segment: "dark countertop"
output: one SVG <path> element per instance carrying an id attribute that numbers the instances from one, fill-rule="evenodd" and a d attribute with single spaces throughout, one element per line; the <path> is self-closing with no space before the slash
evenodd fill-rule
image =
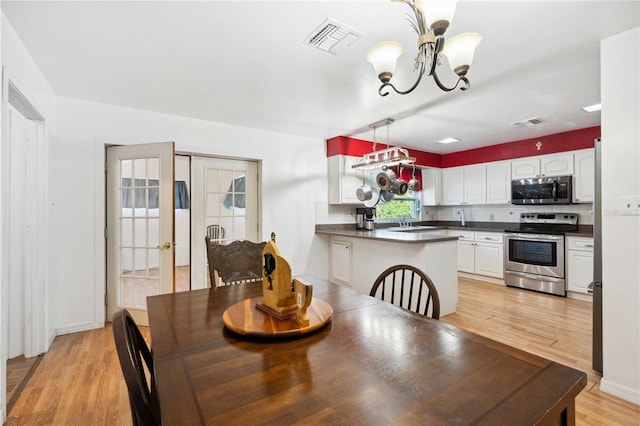
<path id="1" fill-rule="evenodd" d="M 416 226 L 412 228 L 388 227 L 385 228 L 381 227 L 372 231 L 362 230 L 356 230 L 354 225 L 346 228 L 341 225 L 316 225 L 316 234 L 333 235 L 347 237 L 370 239 L 375 240 L 392 242 L 421 244 L 448 241 L 455 241 L 459 237 L 444 235 L 435 235 L 428 232 L 433 231 L 441 230 L 446 234 L 447 228 L 434 226 Z"/>
<path id="2" fill-rule="evenodd" d="M 356 230 L 355 224 L 316 225 L 316 233 L 321 234 L 373 239 L 407 243 L 422 243 L 444 241 L 458 238 L 429 234 L 428 231 L 443 230 L 463 230 L 477 232 L 502 232 L 519 229 L 519 223 L 515 222 L 468 222 L 463 228 L 458 221 L 422 221 L 413 223 L 411 227 L 402 228 L 392 223 L 386 223 L 376 224 L 376 229 L 372 231 Z M 568 232 L 564 235 L 571 237 L 585 237 L 589 238 L 593 236 L 593 225 L 579 225 L 577 232 Z"/>

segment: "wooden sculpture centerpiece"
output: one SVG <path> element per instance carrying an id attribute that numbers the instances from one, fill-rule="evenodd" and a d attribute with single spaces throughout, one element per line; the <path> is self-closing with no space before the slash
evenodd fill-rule
<path id="1" fill-rule="evenodd" d="M 298 279 L 292 280 L 291 268 L 287 260 L 282 257 L 274 241 L 270 240 L 266 244 L 263 250 L 263 276 L 262 280 L 263 300 L 256 307 L 279 319 L 285 319 L 296 317 L 301 324 L 308 324 L 307 309 L 312 299 L 312 285 Z"/>
<path id="2" fill-rule="evenodd" d="M 266 243 L 262 252 L 263 263 L 262 278 L 262 296 L 257 296 L 242 300 L 227 308 L 222 317 L 225 327 L 238 334 L 266 338 L 279 338 L 310 333 L 321 328 L 331 320 L 333 311 L 331 306 L 322 300 L 313 297 L 313 285 L 301 279 L 297 278 L 292 280 L 290 265 L 280 254 L 272 235 L 272 240 Z"/>

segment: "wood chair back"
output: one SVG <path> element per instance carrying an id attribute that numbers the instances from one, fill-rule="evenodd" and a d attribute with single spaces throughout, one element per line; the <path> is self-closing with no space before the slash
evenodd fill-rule
<path id="1" fill-rule="evenodd" d="M 209 225 L 206 229 L 206 236 L 211 240 L 215 242 L 220 243 L 224 238 L 225 232 L 223 227 L 219 225 Z"/>
<path id="2" fill-rule="evenodd" d="M 440 309 L 439 297 L 435 286 L 431 279 L 423 272 L 414 266 L 401 264 L 392 266 L 387 269 L 380 274 L 374 283 L 370 292 L 370 296 L 392 303 L 403 308 L 435 319 L 439 319 Z"/>
<path id="3" fill-rule="evenodd" d="M 153 360 L 151 352 L 130 313 L 126 310 L 118 310 L 112 317 L 112 325 L 116 348 L 120 363 L 127 386 L 133 422 L 134 426 L 149 426 L 161 424 L 160 410 L 155 387 L 155 376 L 153 368 Z"/>
<path id="4" fill-rule="evenodd" d="M 207 250 L 207 257 L 209 270 L 210 282 L 212 287 L 224 285 L 255 282 L 262 281 L 262 251 L 266 242 L 255 243 L 247 240 L 238 240 L 234 241 L 229 244 L 218 244 L 212 240 L 207 236 L 205 238 Z"/>

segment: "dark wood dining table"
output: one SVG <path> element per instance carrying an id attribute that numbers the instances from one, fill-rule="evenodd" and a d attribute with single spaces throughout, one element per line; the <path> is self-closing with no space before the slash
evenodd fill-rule
<path id="1" fill-rule="evenodd" d="M 148 297 L 148 309 L 154 365 L 163 425 L 212 424 L 229 425 L 281 424 L 408 425 L 456 425 L 477 424 L 498 425 L 575 424 L 575 397 L 587 383 L 585 373 L 494 341 L 445 323 L 410 312 L 342 286 L 305 276 L 314 285 L 313 296 L 329 303 L 333 309 L 333 319 L 324 327 L 310 334 L 284 339 L 242 336 L 227 330 L 222 321 L 223 312 L 234 303 L 261 295 L 261 284 L 243 284 Z"/>

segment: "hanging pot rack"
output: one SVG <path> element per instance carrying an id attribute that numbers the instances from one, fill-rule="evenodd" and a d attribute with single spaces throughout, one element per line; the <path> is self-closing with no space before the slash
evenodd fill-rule
<path id="1" fill-rule="evenodd" d="M 394 147 L 376 151 L 363 155 L 362 157 L 358 162 L 352 165 L 352 168 L 358 170 L 372 170 L 381 168 L 384 166 L 390 167 L 400 165 L 405 165 L 412 164 L 416 161 L 415 157 L 411 157 L 406 149 L 398 147 Z"/>
<path id="2" fill-rule="evenodd" d="M 389 136 L 389 125 L 395 121 L 391 118 L 387 118 L 369 125 L 374 131 L 373 152 L 364 155 L 351 168 L 358 170 L 374 170 L 379 168 L 413 164 L 416 160 L 415 157 L 411 157 L 406 149 L 397 146 L 391 147 L 388 146 Z M 376 128 L 383 126 L 387 126 L 387 148 L 382 150 L 376 150 L 377 141 L 375 135 Z"/>

